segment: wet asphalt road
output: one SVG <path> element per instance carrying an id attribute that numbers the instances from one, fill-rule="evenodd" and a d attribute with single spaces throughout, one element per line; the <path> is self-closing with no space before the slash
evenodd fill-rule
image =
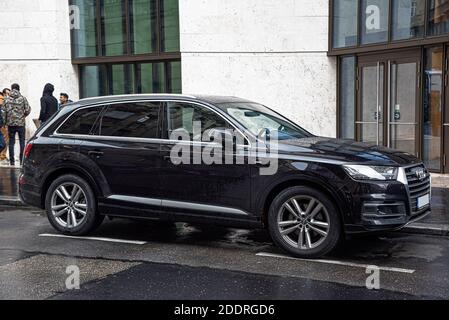
<path id="1" fill-rule="evenodd" d="M 234 300 L 239 299 L 253 300 L 300 299 L 449 299 L 449 238 L 395 234 L 350 239 L 338 251 L 320 261 L 308 261 L 289 258 L 273 246 L 266 232 L 262 230 L 251 231 L 205 226 L 194 226 L 183 224 L 169 225 L 151 222 L 121 220 L 107 221 L 92 237 L 139 241 L 142 243 L 123 243 L 48 237 L 42 234 L 56 234 L 40 211 L 0 208 L 0 299 L 150 299 L 154 300 L 171 299 L 191 300 L 204 299 Z M 366 266 L 380 266 L 380 290 L 366 290 Z M 66 289 L 67 271 L 68 266 L 77 266 L 80 271 L 80 290 L 70 290 Z"/>

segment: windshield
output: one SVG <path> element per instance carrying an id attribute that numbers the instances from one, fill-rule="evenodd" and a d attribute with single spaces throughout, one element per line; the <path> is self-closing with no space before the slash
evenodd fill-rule
<path id="1" fill-rule="evenodd" d="M 255 136 L 260 136 L 262 137 L 267 134 L 273 135 L 275 132 L 277 135 L 279 140 L 285 140 L 305 138 L 314 136 L 308 132 L 282 116 L 262 105 L 254 103 L 225 103 L 217 105 L 223 110 L 243 126 L 247 130 Z"/>

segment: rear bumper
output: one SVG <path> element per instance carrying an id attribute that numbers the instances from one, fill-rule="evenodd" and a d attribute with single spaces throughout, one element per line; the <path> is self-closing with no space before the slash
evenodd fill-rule
<path id="1" fill-rule="evenodd" d="M 42 209 L 44 209 L 42 200 L 41 195 L 41 189 L 38 187 L 33 185 L 26 182 L 22 174 L 19 180 L 19 195 L 20 199 L 24 204 Z"/>

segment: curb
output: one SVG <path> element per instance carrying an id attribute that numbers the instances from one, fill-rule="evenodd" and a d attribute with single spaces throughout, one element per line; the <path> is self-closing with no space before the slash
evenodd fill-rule
<path id="1" fill-rule="evenodd" d="M 6 197 L 0 196 L 0 206 L 20 207 L 27 207 L 19 198 L 15 197 Z"/>
<path id="2" fill-rule="evenodd" d="M 441 224 L 432 224 L 418 223 L 414 223 L 402 229 L 400 232 L 404 233 L 415 234 L 419 234 L 437 236 L 441 236 L 448 237 L 449 235 L 449 225 Z"/>

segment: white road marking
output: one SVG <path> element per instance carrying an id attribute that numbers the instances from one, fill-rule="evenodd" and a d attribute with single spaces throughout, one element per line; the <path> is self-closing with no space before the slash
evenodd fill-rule
<path id="1" fill-rule="evenodd" d="M 337 265 L 353 267 L 362 268 L 366 269 L 370 267 L 374 267 L 376 265 L 360 264 L 352 263 L 348 262 L 333 260 L 322 260 L 302 259 L 288 256 L 284 255 L 267 253 L 257 253 L 256 256 L 276 258 L 285 259 L 295 260 L 320 263 Z M 379 270 L 393 272 L 412 274 L 416 272 L 416 270 L 399 268 L 391 267 L 382 267 L 376 266 Z"/>
<path id="2" fill-rule="evenodd" d="M 117 239 L 108 238 L 94 237 L 79 237 L 62 235 L 54 234 L 40 234 L 39 237 L 44 237 L 63 238 L 81 240 L 99 241 L 106 242 L 118 243 L 129 244 L 140 245 L 144 245 L 148 242 L 140 241 L 127 240 Z"/>

